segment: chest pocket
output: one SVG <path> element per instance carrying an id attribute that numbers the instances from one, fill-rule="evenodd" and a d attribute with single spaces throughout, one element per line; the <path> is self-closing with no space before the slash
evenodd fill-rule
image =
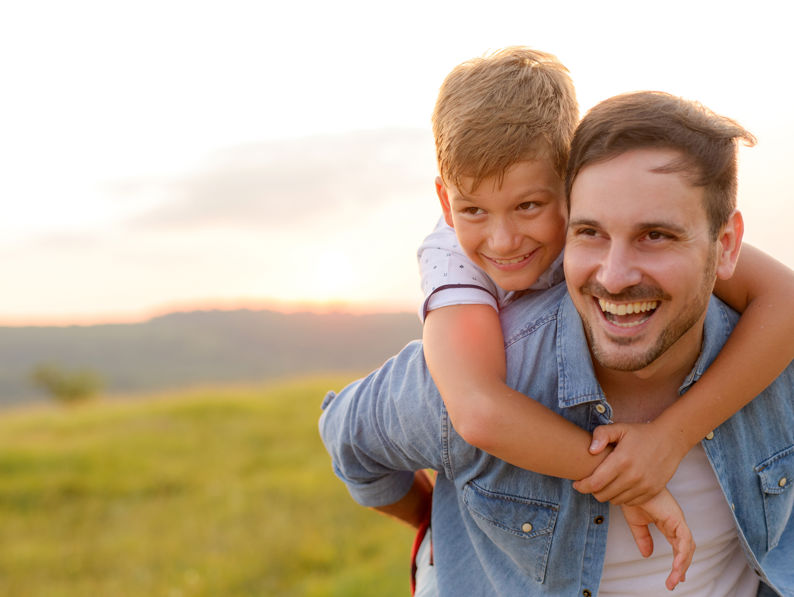
<path id="1" fill-rule="evenodd" d="M 794 507 L 794 446 L 791 446 L 760 463 L 755 469 L 758 475 L 763 493 L 764 509 L 768 538 L 768 550 L 776 547 L 791 518 Z"/>
<path id="2" fill-rule="evenodd" d="M 544 581 L 554 528 L 559 509 L 557 504 L 489 491 L 471 482 L 463 487 L 463 500 L 479 528 L 501 549 L 506 553 L 517 566 L 539 583 Z"/>

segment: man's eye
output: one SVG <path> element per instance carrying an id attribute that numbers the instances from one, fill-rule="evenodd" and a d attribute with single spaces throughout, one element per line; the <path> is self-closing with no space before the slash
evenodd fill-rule
<path id="1" fill-rule="evenodd" d="M 650 231 L 647 235 L 648 239 L 653 241 L 658 240 L 662 240 L 671 238 L 670 235 L 659 231 Z"/>
<path id="2" fill-rule="evenodd" d="M 576 231 L 576 235 L 590 237 L 594 237 L 597 235 L 597 231 L 595 229 L 591 228 L 581 228 Z"/>

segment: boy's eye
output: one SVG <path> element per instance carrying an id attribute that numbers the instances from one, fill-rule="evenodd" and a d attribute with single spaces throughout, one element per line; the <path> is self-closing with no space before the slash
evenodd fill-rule
<path id="1" fill-rule="evenodd" d="M 529 210 L 536 209 L 541 206 L 538 202 L 532 201 L 528 201 L 520 204 L 519 203 L 518 209 L 524 211 Z"/>
<path id="2" fill-rule="evenodd" d="M 462 212 L 463 213 L 467 215 L 480 215 L 486 213 L 480 208 L 472 206 L 471 206 L 463 209 Z"/>

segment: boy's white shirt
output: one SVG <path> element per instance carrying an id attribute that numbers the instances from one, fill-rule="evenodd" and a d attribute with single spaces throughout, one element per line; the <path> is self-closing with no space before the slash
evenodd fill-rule
<path id="1" fill-rule="evenodd" d="M 440 307 L 463 304 L 488 304 L 498 311 L 525 291 L 506 291 L 495 284 L 488 274 L 470 260 L 461 249 L 453 228 L 448 225 L 442 217 L 431 234 L 426 237 L 417 252 L 422 288 L 425 298 L 419 312 L 419 317 L 423 322 L 427 312 Z M 562 252 L 547 270 L 527 290 L 540 290 L 547 289 L 563 281 Z"/>

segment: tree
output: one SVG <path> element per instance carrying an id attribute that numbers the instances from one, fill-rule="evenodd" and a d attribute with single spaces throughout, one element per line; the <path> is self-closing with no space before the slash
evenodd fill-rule
<path id="1" fill-rule="evenodd" d="M 64 403 L 76 403 L 90 398 L 98 393 L 103 385 L 100 376 L 91 370 L 83 369 L 69 371 L 51 363 L 43 363 L 35 366 L 31 373 L 31 379 L 34 384 L 44 389 L 55 399 Z"/>

